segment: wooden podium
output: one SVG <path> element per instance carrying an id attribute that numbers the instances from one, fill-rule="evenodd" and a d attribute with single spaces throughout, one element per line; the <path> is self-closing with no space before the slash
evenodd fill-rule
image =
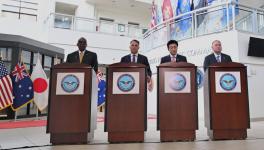
<path id="1" fill-rule="evenodd" d="M 97 91 L 96 74 L 90 66 L 83 64 L 69 64 L 65 63 L 63 64 L 59 64 L 52 67 L 51 71 L 49 99 L 48 114 L 47 133 L 50 133 L 50 142 L 53 144 L 84 144 L 93 139 L 94 130 L 96 129 L 97 105 Z"/>
<path id="2" fill-rule="evenodd" d="M 145 65 L 133 63 L 123 64 L 125 63 L 117 63 L 111 65 L 107 67 L 107 89 L 105 119 L 105 132 L 108 132 L 108 140 L 110 143 L 129 142 L 144 142 L 144 132 L 147 128 L 147 102 L 146 79 L 146 72 Z"/>
<path id="3" fill-rule="evenodd" d="M 205 77 L 204 95 L 205 103 L 204 101 L 205 109 L 205 125 L 208 131 L 208 136 L 213 140 L 218 140 L 247 139 L 247 129 L 250 128 L 249 109 L 248 93 L 247 76 L 247 72 L 246 68 L 243 64 L 237 63 L 218 63 L 210 66 L 206 72 Z"/>
<path id="4" fill-rule="evenodd" d="M 182 62 L 177 63 L 164 63 L 157 67 L 158 71 L 158 77 L 157 81 L 158 85 L 157 107 L 157 129 L 160 130 L 160 139 L 162 142 L 169 141 L 193 141 L 196 137 L 195 130 L 199 129 L 198 128 L 198 101 L 197 92 L 196 75 L 196 71 L 197 67 L 193 64 Z"/>

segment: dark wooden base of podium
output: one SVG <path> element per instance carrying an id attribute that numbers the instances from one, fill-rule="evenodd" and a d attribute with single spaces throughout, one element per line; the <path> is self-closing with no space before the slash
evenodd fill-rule
<path id="1" fill-rule="evenodd" d="M 243 140 L 247 138 L 247 131 L 246 129 L 242 129 L 240 130 L 209 130 L 208 132 L 208 136 L 211 138 L 209 139 L 216 140 Z"/>
<path id="2" fill-rule="evenodd" d="M 139 131 L 141 132 L 108 132 L 108 142 L 113 143 L 129 142 L 144 142 L 144 131 Z"/>
<path id="3" fill-rule="evenodd" d="M 53 145 L 70 144 L 87 144 L 88 140 L 88 134 L 86 133 L 51 133 L 50 136 L 50 141 Z"/>
<path id="4" fill-rule="evenodd" d="M 180 141 L 194 141 L 196 137 L 195 132 L 195 130 L 160 130 L 160 138 L 161 142 L 165 142 Z"/>

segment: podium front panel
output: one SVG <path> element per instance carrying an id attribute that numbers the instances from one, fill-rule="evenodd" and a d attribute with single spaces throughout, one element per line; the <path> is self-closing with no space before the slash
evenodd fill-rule
<path id="1" fill-rule="evenodd" d="M 157 102 L 158 110 L 158 121 L 157 126 L 158 130 L 162 130 L 167 131 L 173 130 L 177 131 L 184 130 L 194 130 L 198 129 L 198 103 L 196 79 L 196 68 L 195 66 L 187 68 L 177 68 L 169 67 L 165 68 L 161 67 L 158 68 L 158 104 Z M 170 92 L 166 92 L 166 87 L 170 85 L 171 90 L 167 90 Z M 171 77 L 167 75 L 172 75 Z M 167 78 L 172 78 L 168 80 Z"/>
<path id="2" fill-rule="evenodd" d="M 245 67 L 231 68 L 223 68 L 213 67 L 209 69 L 208 79 L 210 91 L 210 100 L 209 102 L 210 112 L 207 112 L 207 116 L 210 116 L 210 129 L 246 129 L 250 127 L 249 118 L 249 111 L 247 81 L 247 72 Z M 216 76 L 220 73 L 225 73 L 219 78 L 222 78 L 221 81 L 219 79 L 219 83 L 216 83 L 218 77 Z M 225 89 L 220 92 L 217 86 Z M 218 84 L 227 84 L 225 85 L 216 85 Z M 239 88 L 236 91 L 235 88 Z M 222 92 L 225 90 L 227 92 Z M 233 93 L 232 91 L 233 88 Z"/>
<path id="3" fill-rule="evenodd" d="M 60 68 L 52 70 L 52 77 L 51 90 L 50 96 L 51 96 L 49 104 L 49 132 L 54 134 L 55 133 L 86 133 L 90 131 L 91 107 L 91 102 L 92 70 L 88 69 Z M 79 80 L 83 80 L 84 84 L 82 82 L 79 86 L 83 85 L 83 89 L 81 91 L 77 91 L 77 94 L 74 94 L 75 90 L 72 94 L 65 94 L 61 91 L 56 91 L 60 88 L 56 87 L 63 83 L 57 83 L 57 78 L 60 73 L 69 74 L 69 75 L 78 76 L 78 74 L 82 74 L 84 78 Z M 67 81 L 65 86 L 69 86 L 68 90 L 74 86 L 75 86 L 73 81 Z M 74 80 L 73 78 L 68 80 Z M 58 80 L 62 82 L 61 79 Z M 68 91 L 63 91 L 66 92 Z"/>
<path id="4" fill-rule="evenodd" d="M 146 69 L 142 67 L 140 68 L 111 68 L 111 67 L 107 69 L 107 87 L 106 114 L 105 130 L 109 132 L 131 132 L 144 131 L 146 128 L 147 122 L 146 124 L 147 118 L 147 103 L 146 98 L 147 94 L 146 87 Z M 120 84 L 127 84 L 123 87 L 117 87 L 123 85 L 117 85 Z M 135 83 L 140 85 L 132 85 Z M 124 81 L 120 80 L 124 79 Z"/>

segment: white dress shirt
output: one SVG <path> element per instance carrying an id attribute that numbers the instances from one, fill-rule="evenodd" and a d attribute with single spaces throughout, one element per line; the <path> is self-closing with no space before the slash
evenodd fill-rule
<path id="1" fill-rule="evenodd" d="M 132 54 L 131 52 L 131 62 L 133 62 L 133 55 L 135 55 L 135 62 L 137 62 L 138 57 L 138 53 L 136 54 Z"/>
<path id="2" fill-rule="evenodd" d="M 171 62 L 173 62 L 173 58 L 175 58 L 175 62 L 177 61 L 176 57 L 177 59 L 177 54 L 175 55 L 170 54 L 171 60 Z"/>
<path id="3" fill-rule="evenodd" d="M 218 56 L 221 63 L 221 53 L 219 54 L 214 53 L 214 55 L 217 61 L 217 58 Z"/>

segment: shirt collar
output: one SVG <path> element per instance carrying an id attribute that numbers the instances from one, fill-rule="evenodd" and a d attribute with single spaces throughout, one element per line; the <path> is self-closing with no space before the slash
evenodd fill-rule
<path id="1" fill-rule="evenodd" d="M 221 58 L 221 53 L 219 54 L 214 53 L 214 55 L 215 57 L 220 56 Z"/>
<path id="2" fill-rule="evenodd" d="M 86 48 L 83 52 L 85 53 L 86 52 Z M 81 53 L 80 49 L 79 52 L 78 50 L 79 54 Z"/>
<path id="3" fill-rule="evenodd" d="M 138 53 L 134 54 L 131 54 L 133 53 L 129 54 L 131 55 L 132 58 L 133 56 L 134 55 L 137 57 L 138 57 Z"/>
<path id="4" fill-rule="evenodd" d="M 178 54 L 174 55 L 170 54 L 171 59 L 172 58 L 175 57 L 176 59 L 177 55 Z"/>

